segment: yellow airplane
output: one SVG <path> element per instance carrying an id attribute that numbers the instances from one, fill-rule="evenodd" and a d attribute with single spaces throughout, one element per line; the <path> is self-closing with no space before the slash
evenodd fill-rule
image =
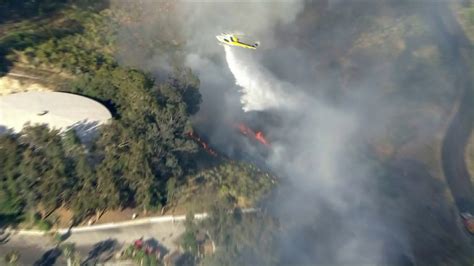
<path id="1" fill-rule="evenodd" d="M 216 37 L 218 41 L 222 44 L 233 46 L 242 47 L 242 48 L 255 49 L 258 47 L 259 43 L 257 42 L 254 44 L 248 44 L 240 41 L 235 34 L 231 34 L 223 33 L 225 34 L 217 35 Z"/>

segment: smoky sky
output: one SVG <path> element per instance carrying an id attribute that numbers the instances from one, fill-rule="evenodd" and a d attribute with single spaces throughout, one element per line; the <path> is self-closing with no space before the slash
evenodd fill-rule
<path id="1" fill-rule="evenodd" d="M 457 94 L 449 69 L 441 67 L 444 47 L 439 44 L 439 35 L 428 18 L 435 2 L 414 4 L 410 1 L 320 1 L 162 1 L 112 2 L 114 6 L 130 11 L 131 22 L 122 28 L 119 35 L 120 48 L 116 57 L 123 63 L 141 68 L 163 77 L 173 68 L 173 60 L 178 60 L 192 69 L 200 79 L 203 98 L 200 112 L 194 117 L 196 126 L 208 136 L 211 145 L 229 153 L 229 124 L 256 111 L 267 112 L 279 117 L 279 124 L 268 128 L 267 134 L 272 141 L 272 152 L 265 160 L 271 169 L 285 180 L 268 204 L 272 214 L 279 218 L 282 228 L 281 239 L 281 264 L 381 265 L 390 264 L 416 264 L 421 256 L 444 249 L 430 242 L 438 234 L 459 243 L 458 250 L 464 250 L 465 240 L 458 228 L 452 208 L 446 200 L 442 184 L 436 185 L 430 169 L 398 154 L 405 150 L 416 149 L 424 145 L 423 141 L 435 138 L 435 132 L 443 126 L 443 115 Z M 251 40 L 260 41 L 260 47 L 254 51 L 217 45 L 215 36 L 224 32 L 242 32 Z M 180 51 L 137 46 L 137 37 L 143 42 L 157 43 L 161 40 L 180 46 Z M 430 206 L 422 202 L 435 200 L 439 219 L 427 225 L 423 218 Z M 385 159 L 391 167 L 382 167 L 374 143 L 390 142 Z M 389 190 L 396 194 L 393 201 L 380 188 L 380 183 L 386 184 L 390 179 Z M 416 186 L 433 188 L 433 196 L 428 190 L 417 194 Z M 432 262 L 443 262 L 443 251 Z"/>

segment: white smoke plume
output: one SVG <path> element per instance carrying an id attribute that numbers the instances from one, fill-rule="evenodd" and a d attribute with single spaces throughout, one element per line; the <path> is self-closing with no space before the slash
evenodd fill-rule
<path id="1" fill-rule="evenodd" d="M 408 176 L 400 174 L 402 167 L 394 167 L 392 182 L 385 186 L 400 194 L 399 201 L 389 201 L 377 186 L 388 178 L 363 157 L 369 153 L 366 143 L 379 136 L 385 127 L 409 103 L 416 105 L 421 101 L 409 95 L 414 90 L 385 94 L 395 82 L 398 87 L 401 82 L 427 80 L 427 86 L 417 85 L 425 90 L 443 82 L 437 82 L 444 76 L 428 73 L 424 77 L 412 76 L 424 71 L 412 71 L 404 66 L 411 64 L 411 47 L 425 41 L 432 42 L 430 38 L 410 37 L 409 41 L 386 41 L 397 45 L 387 50 L 407 49 L 399 61 L 378 63 L 387 59 L 362 52 L 354 55 L 354 46 L 371 45 L 371 41 L 383 46 L 385 39 L 398 32 L 396 27 L 389 27 L 387 36 L 357 39 L 358 34 L 365 31 L 370 32 L 367 25 L 377 24 L 372 19 L 377 12 L 381 12 L 380 21 L 414 11 L 410 8 L 399 8 L 396 1 L 382 1 L 383 8 L 377 11 L 375 1 L 318 1 L 227 1 L 223 2 L 207 1 L 140 1 L 143 22 L 135 30 L 147 38 L 159 29 L 163 32 L 171 28 L 174 37 L 182 44 L 184 63 L 197 74 L 201 82 L 202 104 L 196 120 L 211 121 L 204 127 L 213 145 L 224 151 L 229 141 L 224 122 L 243 115 L 242 111 L 277 111 L 283 123 L 271 132 L 275 140 L 272 144 L 274 150 L 267 162 L 274 172 L 286 178 L 285 186 L 275 198 L 272 209 L 285 230 L 281 243 L 282 257 L 281 264 L 330 265 L 379 265 L 416 264 L 414 257 L 423 257 L 427 250 L 439 253 L 444 249 L 423 245 L 438 231 L 456 227 L 446 202 L 439 197 L 439 215 L 443 220 L 439 223 L 427 221 L 426 214 L 433 216 L 421 202 L 432 199 L 428 193 L 418 193 L 416 189 L 434 184 L 430 174 L 416 164 L 407 167 Z M 218 46 L 214 35 L 233 31 L 241 31 L 261 42 L 261 46 L 255 51 Z M 122 58 L 141 58 L 144 69 L 163 70 L 163 61 L 173 57 L 152 52 L 153 56 L 143 55 L 139 49 L 126 49 L 135 45 L 134 38 L 125 41 Z M 164 3 L 171 3 L 172 9 L 163 14 L 157 12 Z M 324 24 L 318 24 L 319 17 L 324 11 L 329 13 Z M 418 128 L 427 128 L 425 120 L 416 120 Z M 454 89 L 442 87 L 439 91 L 450 95 Z M 164 16 L 169 18 L 165 28 L 162 21 Z M 412 186 L 412 180 L 416 180 L 421 183 Z M 300 17 L 305 9 L 309 15 Z M 398 129 L 396 123 L 389 128 Z"/>
<path id="2" fill-rule="evenodd" d="M 235 49 L 225 45 L 226 60 L 229 68 L 236 80 L 236 85 L 240 86 L 242 95 L 241 100 L 242 107 L 244 111 L 262 111 L 268 109 L 281 108 L 285 106 L 293 106 L 295 103 L 295 99 L 288 92 L 292 90 L 295 96 L 296 93 L 292 85 L 278 80 L 268 71 L 263 68 L 247 53 L 239 53 L 235 51 Z"/>

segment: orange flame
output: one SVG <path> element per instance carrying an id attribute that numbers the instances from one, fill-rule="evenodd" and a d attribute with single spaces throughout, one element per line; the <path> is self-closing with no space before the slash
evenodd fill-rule
<path id="1" fill-rule="evenodd" d="M 203 149 L 211 155 L 213 156 L 217 156 L 217 152 L 215 152 L 211 147 L 210 149 L 209 145 L 200 138 L 193 132 L 189 132 L 191 133 L 188 133 L 188 136 L 202 146 Z"/>
<path id="2" fill-rule="evenodd" d="M 258 141 L 266 146 L 270 146 L 269 142 L 268 141 L 265 137 L 263 133 L 264 132 L 259 131 L 257 133 L 256 131 L 255 137 Z"/>
<path id="3" fill-rule="evenodd" d="M 237 126 L 239 130 L 243 135 L 248 136 L 253 138 L 262 144 L 268 147 L 270 147 L 270 143 L 269 142 L 264 135 L 262 131 L 259 131 L 255 132 L 244 124 L 245 123 L 239 123 Z"/>

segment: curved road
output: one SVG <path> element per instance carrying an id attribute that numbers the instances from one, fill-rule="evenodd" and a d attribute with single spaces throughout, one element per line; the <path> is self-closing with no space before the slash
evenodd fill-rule
<path id="1" fill-rule="evenodd" d="M 472 77 L 473 73 L 469 64 L 466 60 L 472 48 L 471 42 L 465 35 L 464 31 L 446 4 L 434 4 L 436 11 L 429 15 L 436 28 L 444 63 L 449 66 L 455 79 L 455 88 L 459 88 L 460 92 L 459 98 L 459 105 L 451 121 L 443 140 L 442 147 L 442 164 L 444 173 L 452 194 L 460 211 L 474 211 L 473 201 L 474 193 L 469 173 L 466 164 L 464 155 L 468 140 L 474 125 L 474 111 L 472 103 L 474 92 Z"/>
<path id="2" fill-rule="evenodd" d="M 474 193 L 469 173 L 465 161 L 465 148 L 474 125 L 474 107 L 471 101 L 474 97 L 474 92 L 471 68 L 466 59 L 470 58 L 467 53 L 471 50 L 471 44 L 465 35 L 463 30 L 453 15 L 447 11 L 445 4 L 433 4 L 435 10 L 429 9 L 426 16 L 436 29 L 437 38 L 443 57 L 444 63 L 450 67 L 456 81 L 455 87 L 460 88 L 459 105 L 449 125 L 442 144 L 442 165 L 445 176 L 453 196 L 460 211 L 474 211 Z M 173 245 L 172 240 L 184 229 L 181 223 L 173 223 L 168 221 L 163 223 L 151 223 L 136 225 L 132 225 L 122 228 L 114 228 L 84 232 L 74 232 L 68 240 L 78 243 L 78 248 L 86 254 L 93 244 L 108 239 L 111 235 L 120 242 L 129 241 L 143 236 L 155 239 L 169 248 Z M 22 254 L 22 263 L 30 265 L 46 251 L 54 245 L 45 237 L 35 237 L 20 235 L 14 235 L 6 245 L 0 245 L 0 254 L 5 254 L 8 250 L 20 247 L 22 251 L 27 250 L 29 255 Z M 25 243 L 30 243 L 26 247 Z"/>

